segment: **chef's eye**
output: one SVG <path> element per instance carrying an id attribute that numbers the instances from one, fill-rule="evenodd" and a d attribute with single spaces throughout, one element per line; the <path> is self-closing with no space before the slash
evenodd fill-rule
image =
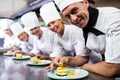
<path id="1" fill-rule="evenodd" d="M 71 14 L 76 14 L 78 10 L 78 8 L 76 7 L 71 10 Z"/>

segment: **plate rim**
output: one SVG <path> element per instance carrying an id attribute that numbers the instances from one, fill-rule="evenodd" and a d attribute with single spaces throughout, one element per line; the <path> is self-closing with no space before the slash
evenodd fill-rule
<path id="1" fill-rule="evenodd" d="M 3 53 L 3 55 L 8 56 L 13 56 L 13 54 Z"/>
<path id="2" fill-rule="evenodd" d="M 25 57 L 23 58 L 19 58 L 13 57 L 13 59 L 17 60 L 21 60 L 30 59 L 30 56 L 26 55 L 22 55 Z"/>
<path id="3" fill-rule="evenodd" d="M 29 61 L 27 62 L 27 65 L 30 65 L 30 66 L 44 66 L 44 65 L 49 65 L 51 62 L 50 60 L 42 60 L 42 61 L 47 61 L 48 63 L 45 63 L 45 64 L 34 64 L 34 63 L 31 63 L 31 61 Z M 41 60 L 40 60 L 41 61 Z"/>
<path id="4" fill-rule="evenodd" d="M 54 77 L 54 75 L 58 76 L 56 74 L 50 75 L 54 72 L 56 72 L 56 70 L 51 71 L 47 73 L 47 76 L 50 78 L 55 79 L 64 80 L 68 79 L 68 80 L 81 79 L 87 77 L 89 74 L 90 73 L 86 70 L 80 68 L 78 69 L 83 71 L 87 74 L 82 77 L 78 76 L 79 77 L 61 77 L 57 76 L 59 77 Z M 72 69 L 77 69 L 79 68 L 68 68 L 70 69 L 74 70 Z"/>

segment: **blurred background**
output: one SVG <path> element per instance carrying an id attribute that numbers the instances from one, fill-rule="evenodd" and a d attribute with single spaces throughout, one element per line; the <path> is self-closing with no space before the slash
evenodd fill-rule
<path id="1" fill-rule="evenodd" d="M 39 8 L 44 4 L 48 2 L 52 1 L 54 0 L 0 0 L 0 18 L 6 18 L 6 17 L 14 19 L 19 17 L 25 13 L 31 11 L 36 11 L 36 13 L 39 13 Z M 99 7 L 104 6 L 112 6 L 120 8 L 120 0 L 94 0 L 95 2 L 95 6 L 97 7 L 101 6 Z"/>
<path id="2" fill-rule="evenodd" d="M 41 23 L 40 24 L 44 26 L 44 22 L 42 20 L 39 16 L 39 8 L 44 4 L 52 1 L 54 0 L 0 0 L 0 20 L 5 18 L 9 18 L 15 20 L 22 16 L 24 14 L 30 11 L 35 11 L 37 13 L 37 17 L 38 16 Z M 98 7 L 111 6 L 115 7 L 120 8 L 120 0 L 94 0 L 90 0 L 94 7 Z M 0 47 L 3 43 L 3 39 L 4 35 L 3 29 L 2 31 L 1 26 L 0 27 Z M 93 1 L 94 1 L 96 2 L 94 3 Z"/>

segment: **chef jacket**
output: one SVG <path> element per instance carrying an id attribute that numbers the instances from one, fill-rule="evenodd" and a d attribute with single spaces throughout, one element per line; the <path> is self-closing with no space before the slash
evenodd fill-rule
<path id="1" fill-rule="evenodd" d="M 59 42 L 56 42 L 56 44 L 53 54 L 50 55 L 55 57 L 59 55 L 60 56 L 66 56 L 64 55 L 71 56 L 69 55 L 74 56 L 73 52 L 74 53 L 77 55 L 79 55 L 86 56 L 85 52 L 86 54 L 86 52 L 84 39 L 82 29 L 80 29 L 74 25 L 70 24 L 66 25 L 64 25 L 64 32 L 62 36 L 58 34 L 57 37 L 57 39 L 54 39 Z"/>
<path id="2" fill-rule="evenodd" d="M 53 52 L 50 56 L 54 57 L 61 56 L 73 56 L 77 55 L 84 56 L 88 56 L 90 57 L 89 62 L 91 63 L 95 63 L 102 60 L 102 58 L 101 54 L 96 53 L 98 52 L 92 52 L 94 51 L 90 52 L 85 46 L 85 41 L 83 36 L 83 32 L 82 29 L 79 28 L 74 25 L 71 24 L 67 25 L 65 23 L 64 28 L 65 28 L 64 30 L 64 34 L 62 36 L 58 35 L 57 36 L 55 43 L 55 47 Z"/>
<path id="3" fill-rule="evenodd" d="M 4 48 L 9 48 L 15 45 L 20 47 L 22 43 L 21 42 L 15 35 L 9 36 L 10 35 L 5 35 L 4 40 L 4 45 L 3 43 Z"/>
<path id="4" fill-rule="evenodd" d="M 35 39 L 36 36 L 34 36 L 30 34 L 27 42 L 23 42 L 22 47 L 22 51 L 29 52 L 33 49 L 33 46 Z"/>
<path id="5" fill-rule="evenodd" d="M 116 8 L 110 7 L 106 7 L 102 8 L 103 7 L 99 8 L 98 7 L 99 13 L 96 24 L 95 24 L 94 28 L 96 28 L 98 30 L 103 32 L 104 33 L 106 34 L 104 35 L 96 36 L 96 35 L 90 32 L 88 34 L 87 44 L 86 45 L 89 49 L 94 51 L 97 52 L 105 54 L 105 61 L 111 63 L 120 63 L 120 10 Z"/>
<path id="6" fill-rule="evenodd" d="M 33 46 L 33 50 L 31 52 L 35 54 L 36 55 L 40 53 L 41 53 L 48 56 L 52 53 L 54 45 L 54 35 L 56 35 L 56 34 L 47 28 L 42 28 L 40 29 L 44 32 L 43 33 L 40 39 L 37 37 L 36 36 L 35 41 Z"/>

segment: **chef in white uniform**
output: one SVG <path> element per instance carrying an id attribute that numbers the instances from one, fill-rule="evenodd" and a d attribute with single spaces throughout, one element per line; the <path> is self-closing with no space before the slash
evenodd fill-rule
<path id="1" fill-rule="evenodd" d="M 30 33 L 37 37 L 34 44 L 33 49 L 31 52 L 32 53 L 35 55 L 38 55 L 39 53 L 39 57 L 44 56 L 45 58 L 45 55 L 47 59 L 52 59 L 48 56 L 52 53 L 54 45 L 54 35 L 56 35 L 56 34 L 47 28 L 43 28 L 45 27 L 41 28 L 40 25 L 40 23 L 37 16 L 36 16 L 35 12 L 29 12 L 25 14 L 21 17 L 21 18 L 22 23 L 24 24 L 26 29 L 30 31 Z"/>
<path id="2" fill-rule="evenodd" d="M 105 55 L 105 61 L 102 61 L 95 64 L 85 64 L 82 68 L 86 69 L 86 70 L 100 74 L 105 76 L 109 76 L 120 75 L 120 40 L 120 10 L 116 8 L 112 7 L 105 7 L 97 8 L 97 9 L 89 7 L 89 4 L 87 0 L 63 0 L 65 1 L 58 0 L 54 0 L 57 5 L 60 9 L 60 10 L 66 18 L 69 21 L 75 25 L 81 28 L 83 28 L 84 33 L 86 41 L 86 47 L 91 50 L 97 52 L 98 52 Z M 76 64 L 78 64 L 80 63 L 76 61 Z"/>
<path id="3" fill-rule="evenodd" d="M 57 37 L 58 37 L 57 40 L 58 38 L 57 42 L 58 40 L 56 47 L 57 48 L 59 49 L 57 50 L 56 51 L 58 52 L 55 52 L 54 56 L 57 55 L 55 56 L 59 55 L 62 56 L 67 55 L 66 53 L 62 53 L 62 55 L 60 51 L 59 53 L 59 51 L 64 50 L 68 51 L 68 54 L 68 55 L 72 55 L 69 53 L 74 52 L 77 54 L 75 55 L 80 55 L 80 54 L 85 56 L 84 52 L 85 52 L 84 48 L 85 50 L 84 39 L 82 35 L 83 35 L 83 34 L 81 29 L 79 29 L 73 25 L 70 24 L 62 25 L 63 23 L 61 17 L 56 9 L 56 7 L 55 7 L 53 2 L 50 2 L 50 3 L 43 5 L 40 9 L 40 14 L 42 18 L 43 19 L 50 30 L 58 34 Z M 60 24 L 56 24 L 57 25 L 55 26 L 54 26 L 55 24 L 52 24 L 53 23 L 57 23 L 57 22 Z M 50 7 L 52 7 L 52 11 L 51 12 Z M 59 50 L 60 49 L 62 50 Z"/>
<path id="4" fill-rule="evenodd" d="M 18 50 L 13 53 L 15 54 L 20 52 L 26 55 L 31 55 L 26 53 L 29 52 L 33 49 L 34 40 L 35 38 L 34 37 L 36 36 L 30 35 L 26 32 L 25 33 L 24 27 L 23 29 L 19 22 L 15 22 L 11 27 L 12 32 L 15 34 L 22 43 L 21 48 L 23 49 L 19 51 Z"/>
<path id="5" fill-rule="evenodd" d="M 83 36 L 83 32 L 82 29 L 80 29 L 74 25 L 70 24 L 65 24 L 63 23 L 60 15 L 56 9 L 56 8 L 53 2 L 50 2 L 50 3 L 43 5 L 40 9 L 40 14 L 43 19 L 47 25 L 49 29 L 58 34 L 57 36 L 58 38 L 57 43 L 55 47 L 55 51 L 54 53 L 56 54 L 51 54 L 56 57 L 59 55 L 60 56 L 74 56 L 73 53 L 77 54 L 75 55 L 85 56 L 89 56 L 89 55 L 85 53 L 88 53 L 86 48 L 85 47 L 85 41 Z M 94 54 L 96 58 L 96 63 L 98 59 L 99 62 L 100 60 L 101 62 L 102 58 L 100 54 L 97 54 L 97 56 Z M 50 10 L 52 7 L 52 11 Z M 66 51 L 63 51 L 64 50 Z M 62 53 L 63 52 L 65 53 Z"/>
<path id="6" fill-rule="evenodd" d="M 2 26 L 4 29 L 5 34 L 3 47 L 5 48 L 12 49 L 19 49 L 21 48 L 17 46 L 21 45 L 17 42 L 18 39 L 17 38 L 13 33 L 10 28 L 11 26 L 14 22 L 13 20 L 7 19 L 3 19 L 2 22 Z"/>
<path id="7" fill-rule="evenodd" d="M 2 19 L 0 25 L 1 25 L 3 29 L 5 34 L 3 47 L 6 48 L 8 48 L 12 46 L 12 44 L 14 44 L 13 40 L 11 39 L 13 35 L 12 31 L 10 29 L 10 25 L 14 22 L 12 20 L 8 19 Z"/>

